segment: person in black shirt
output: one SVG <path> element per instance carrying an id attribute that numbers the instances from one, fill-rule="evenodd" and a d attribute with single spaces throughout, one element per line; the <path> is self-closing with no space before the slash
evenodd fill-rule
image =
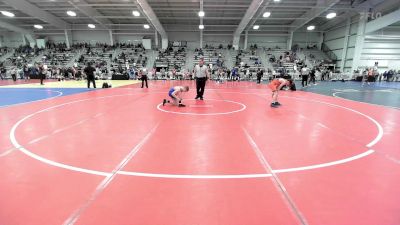
<path id="1" fill-rule="evenodd" d="M 260 84 L 261 83 L 261 79 L 263 75 L 263 71 L 260 69 L 258 69 L 257 76 L 257 84 Z"/>
<path id="2" fill-rule="evenodd" d="M 310 78 L 309 82 L 311 85 L 311 81 L 315 86 L 316 79 L 315 78 L 316 74 L 315 76 L 316 71 L 314 67 L 310 72 Z"/>
<path id="3" fill-rule="evenodd" d="M 26 82 L 29 78 L 29 67 L 26 65 L 25 64 L 23 68 L 23 73 L 25 75 L 23 75 Z"/>
<path id="4" fill-rule="evenodd" d="M 84 74 L 85 72 L 87 79 L 87 84 L 89 89 L 90 87 L 90 82 L 92 82 L 93 83 L 93 87 L 96 88 L 95 78 L 94 73 L 96 69 L 93 67 L 92 67 L 91 63 L 88 63 L 86 68 L 84 70 Z"/>
<path id="5" fill-rule="evenodd" d="M 41 86 L 42 85 L 44 85 L 43 81 L 46 77 L 46 72 L 47 74 L 45 67 L 44 69 L 44 65 L 41 63 L 40 62 L 38 69 L 40 81 Z"/>

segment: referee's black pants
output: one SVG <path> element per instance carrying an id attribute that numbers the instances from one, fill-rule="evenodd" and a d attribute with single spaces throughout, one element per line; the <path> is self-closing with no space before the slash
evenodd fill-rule
<path id="1" fill-rule="evenodd" d="M 308 75 L 302 75 L 302 86 L 304 87 L 308 85 Z"/>
<path id="2" fill-rule="evenodd" d="M 43 81 L 46 77 L 46 75 L 42 73 L 40 75 L 39 73 L 40 80 L 40 84 L 43 85 L 44 84 Z"/>
<path id="3" fill-rule="evenodd" d="M 142 84 L 141 88 L 145 87 L 144 86 L 144 82 L 146 84 L 146 88 L 148 88 L 148 79 L 147 75 L 142 75 L 141 80 L 142 80 Z"/>
<path id="4" fill-rule="evenodd" d="M 95 77 L 93 76 L 88 76 L 87 79 L 87 85 L 89 89 L 90 87 L 90 83 L 92 82 L 93 83 L 93 87 L 96 88 Z"/>
<path id="5" fill-rule="evenodd" d="M 196 98 L 203 98 L 204 92 L 205 87 L 207 78 L 203 77 L 205 78 L 196 78 L 196 86 L 197 94 Z"/>
<path id="6" fill-rule="evenodd" d="M 261 82 L 261 80 L 262 76 L 258 75 L 257 76 L 257 83 L 260 84 Z"/>

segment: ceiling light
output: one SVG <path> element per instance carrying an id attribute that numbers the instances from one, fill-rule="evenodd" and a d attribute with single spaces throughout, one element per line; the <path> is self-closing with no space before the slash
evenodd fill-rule
<path id="1" fill-rule="evenodd" d="M 74 17 L 76 16 L 76 13 L 73 11 L 67 11 L 67 13 L 66 11 L 67 15 Z"/>
<path id="2" fill-rule="evenodd" d="M 204 25 L 199 25 L 199 29 L 202 29 L 200 30 L 204 29 Z"/>
<path id="3" fill-rule="evenodd" d="M 264 12 L 263 17 L 268 18 L 266 17 L 270 17 L 271 13 L 272 12 Z"/>
<path id="4" fill-rule="evenodd" d="M 254 25 L 253 28 L 254 30 L 258 30 L 259 29 L 259 25 Z"/>
<path id="5" fill-rule="evenodd" d="M 14 17 L 15 15 L 16 14 L 6 11 L 1 11 L 1 14 L 8 17 Z"/>
<path id="6" fill-rule="evenodd" d="M 198 15 L 200 16 L 198 17 L 204 17 L 205 15 L 204 11 L 199 11 Z"/>
<path id="7" fill-rule="evenodd" d="M 34 25 L 34 28 L 39 29 L 43 29 L 43 26 L 41 25 Z"/>
<path id="8" fill-rule="evenodd" d="M 140 12 L 139 12 L 135 10 L 136 11 L 132 11 L 133 16 L 138 17 L 140 16 Z"/>
<path id="9" fill-rule="evenodd" d="M 312 26 L 308 26 L 307 29 L 307 30 L 311 31 L 315 29 L 315 26 L 311 25 Z"/>
<path id="10" fill-rule="evenodd" d="M 274 0 L 274 2 L 280 2 L 280 0 Z"/>
<path id="11" fill-rule="evenodd" d="M 326 18 L 329 19 L 335 18 L 337 14 L 334 12 L 330 12 L 332 13 L 327 14 Z"/>
<path id="12" fill-rule="evenodd" d="M 92 29 L 94 29 L 96 26 L 93 24 L 88 24 L 88 27 Z"/>
<path id="13" fill-rule="evenodd" d="M 145 29 L 149 29 L 150 27 L 148 24 L 144 24 L 144 27 Z"/>

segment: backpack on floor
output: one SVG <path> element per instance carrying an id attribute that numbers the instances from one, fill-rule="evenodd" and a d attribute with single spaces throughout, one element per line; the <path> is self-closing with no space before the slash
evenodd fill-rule
<path id="1" fill-rule="evenodd" d="M 112 86 L 112 85 L 106 82 L 104 82 L 102 86 L 102 88 L 111 88 Z"/>

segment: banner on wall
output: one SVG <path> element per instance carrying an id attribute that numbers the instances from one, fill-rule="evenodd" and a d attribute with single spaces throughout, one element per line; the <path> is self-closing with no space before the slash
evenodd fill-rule
<path id="1" fill-rule="evenodd" d="M 172 41 L 174 42 L 170 43 L 173 47 L 187 47 L 187 41 Z"/>

